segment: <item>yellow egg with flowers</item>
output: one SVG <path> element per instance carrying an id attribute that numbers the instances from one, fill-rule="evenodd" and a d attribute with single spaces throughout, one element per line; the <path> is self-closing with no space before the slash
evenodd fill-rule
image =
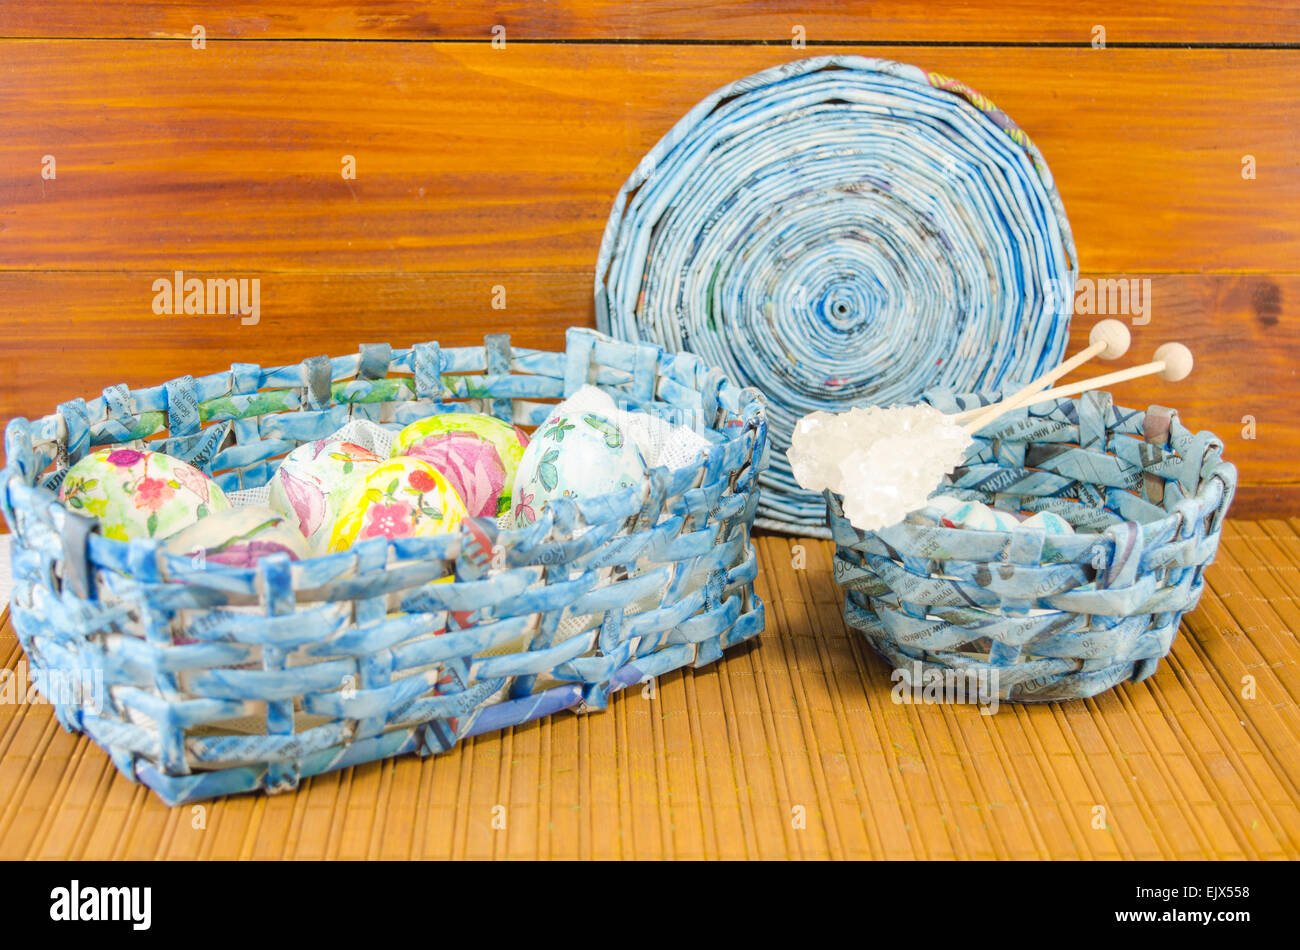
<path id="1" fill-rule="evenodd" d="M 443 475 L 428 462 L 417 457 L 397 457 L 380 464 L 359 483 L 340 507 L 340 513 L 333 525 L 327 547 L 328 552 L 344 551 L 355 542 L 380 537 L 392 539 L 433 536 L 455 530 L 467 513 L 465 505 Z"/>

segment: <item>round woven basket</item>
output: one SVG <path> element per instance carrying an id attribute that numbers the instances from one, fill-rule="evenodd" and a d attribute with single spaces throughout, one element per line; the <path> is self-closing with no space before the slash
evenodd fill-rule
<path id="1" fill-rule="evenodd" d="M 119 769 L 173 803 L 250 790 L 282 791 L 315 774 L 407 752 L 436 754 L 463 738 L 571 708 L 602 708 L 613 691 L 686 665 L 702 666 L 763 629 L 764 607 L 752 590 L 758 567 L 750 538 L 767 435 L 761 396 L 730 383 L 698 358 L 574 329 L 563 354 L 512 348 L 504 334 L 465 348 L 364 346 L 359 354 L 268 369 L 242 362 L 227 372 L 135 391 L 115 385 L 94 401 L 72 400 L 40 421 L 14 420 L 7 426 L 0 503 L 13 534 L 12 620 L 34 675 L 66 729 L 85 733 L 108 752 Z M 621 407 L 694 420 L 710 445 L 698 464 L 679 469 L 652 468 L 638 487 L 582 500 L 559 499 L 526 528 L 504 531 L 487 518 L 466 519 L 455 533 L 429 538 L 364 540 L 341 552 L 298 561 L 276 553 L 244 569 L 169 553 L 161 541 L 111 539 L 56 498 L 68 466 L 102 445 L 158 450 L 197 465 L 227 491 L 262 487 L 288 451 L 359 418 L 394 427 L 440 412 L 487 412 L 525 427 L 539 424 L 556 401 L 590 382 L 614 396 Z M 90 688 L 49 690 L 58 681 Z"/>
<path id="2" fill-rule="evenodd" d="M 822 498 L 794 483 L 785 454 L 794 422 L 809 411 L 914 401 L 929 387 L 971 392 L 1038 375 L 1059 361 L 1065 345 L 1078 267 L 1069 225 L 1046 162 L 1024 132 L 982 95 L 952 79 L 905 64 L 858 57 L 826 56 L 780 65 L 724 87 L 700 102 L 648 153 L 617 195 L 600 249 L 596 275 L 597 326 L 619 337 L 696 353 L 740 383 L 766 392 L 774 450 L 772 466 L 764 473 L 759 525 L 827 537 Z"/>
<path id="3" fill-rule="evenodd" d="M 956 470 L 940 492 L 1010 511 L 1050 511 L 1072 523 L 1076 534 L 1046 534 L 1038 530 L 992 531 L 930 523 L 924 514 L 876 533 L 856 530 L 844 517 L 838 495 L 825 496 L 836 545 L 835 575 L 846 591 L 845 616 L 895 668 L 908 674 L 953 671 L 993 688 L 1003 700 L 1034 702 L 1090 697 L 1125 681 L 1146 679 L 1170 649 L 1183 614 L 1195 607 L 1203 588 L 1203 571 L 1216 554 L 1221 526 L 1236 486 L 1236 467 L 1221 460 L 1222 442 L 1209 432 L 1188 432 L 1172 410 L 1154 406 L 1143 412 L 1115 407 L 1108 393 L 1096 392 L 1012 413 L 981 430 L 963 468 Z M 956 411 L 990 401 L 935 392 L 927 399 L 942 411 Z"/>

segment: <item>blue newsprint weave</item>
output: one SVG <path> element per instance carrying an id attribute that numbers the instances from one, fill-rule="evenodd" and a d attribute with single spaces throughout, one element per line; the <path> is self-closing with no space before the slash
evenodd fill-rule
<path id="1" fill-rule="evenodd" d="M 226 372 L 134 391 L 115 385 L 94 401 L 72 400 L 38 422 L 15 418 L 7 427 L 0 503 L 14 533 L 12 619 L 36 680 L 61 675 L 96 688 L 51 695 L 63 727 L 89 735 L 127 776 L 145 782 L 169 804 L 258 789 L 281 792 L 312 775 L 407 752 L 437 754 L 462 739 L 570 708 L 603 709 L 612 692 L 680 667 L 705 665 L 763 629 L 764 607 L 752 588 L 758 569 L 750 538 L 767 438 L 762 398 L 691 356 L 573 328 L 563 354 L 512 348 L 503 334 L 466 348 L 365 346 L 355 355 L 269 369 L 241 362 Z M 606 390 L 624 407 L 694 422 L 711 444 L 698 465 L 677 470 L 652 469 L 638 488 L 578 501 L 560 499 L 524 530 L 503 530 L 487 519 L 467 519 L 456 533 L 430 538 L 362 541 L 346 551 L 295 562 L 277 553 L 246 569 L 164 554 L 161 541 L 114 541 L 56 499 L 66 467 L 101 445 L 146 447 L 190 461 L 229 491 L 264 486 L 285 453 L 359 418 L 396 426 L 439 412 L 484 411 L 523 426 L 537 425 L 555 402 L 588 382 Z"/>
<path id="2" fill-rule="evenodd" d="M 914 402 L 930 387 L 972 392 L 1030 379 L 1059 362 L 1065 347 L 1078 267 L 1068 220 L 1044 158 L 1023 131 L 981 94 L 952 79 L 895 61 L 827 55 L 785 64 L 733 83 L 699 102 L 646 156 L 617 194 L 599 253 L 595 282 L 598 327 L 623 339 L 653 341 L 675 351 L 695 352 L 739 383 L 766 393 L 774 451 L 772 465 L 762 477 L 759 525 L 827 537 L 823 500 L 794 483 L 785 454 L 794 422 L 809 411 Z"/>
<path id="3" fill-rule="evenodd" d="M 1063 399 L 1008 414 L 980 430 L 963 466 L 955 471 L 941 493 L 1003 509 L 1053 512 L 1073 524 L 1077 533 L 1060 535 L 1024 528 L 1008 532 L 906 522 L 875 532 L 858 531 L 844 517 L 839 496 L 827 491 L 828 514 L 836 543 L 835 574 L 846 590 L 845 617 L 897 670 L 931 672 L 959 671 L 973 682 L 995 684 L 1003 700 L 1034 702 L 1090 697 L 1128 680 L 1145 680 L 1169 651 L 1181 617 L 1197 605 L 1237 481 L 1236 467 L 1222 460 L 1223 443 L 1210 432 L 1190 433 L 1172 410 L 1154 406 L 1143 412 L 1115 407 L 1108 392 L 1088 392 L 1077 400 Z M 949 413 L 995 400 L 937 392 L 926 396 L 935 407 Z"/>

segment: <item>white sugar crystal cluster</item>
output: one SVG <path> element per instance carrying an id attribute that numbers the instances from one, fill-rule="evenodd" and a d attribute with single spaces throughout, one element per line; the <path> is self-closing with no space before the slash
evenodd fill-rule
<path id="1" fill-rule="evenodd" d="M 878 530 L 902 521 L 908 513 L 922 507 L 947 474 L 962 463 L 972 440 L 969 434 L 945 414 L 926 405 L 855 408 L 843 413 L 814 412 L 803 417 L 795 426 L 788 455 L 795 480 L 806 489 L 819 492 L 828 488 L 843 496 L 843 510 L 852 525 L 861 530 Z"/>

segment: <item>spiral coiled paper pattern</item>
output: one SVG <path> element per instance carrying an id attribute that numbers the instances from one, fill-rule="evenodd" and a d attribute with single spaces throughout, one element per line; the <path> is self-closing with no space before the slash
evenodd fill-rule
<path id="1" fill-rule="evenodd" d="M 858 57 L 826 56 L 785 64 L 721 88 L 692 109 L 647 155 L 618 194 L 602 241 L 596 275 L 597 326 L 617 336 L 697 353 L 733 378 L 767 394 L 774 453 L 763 482 L 758 524 L 793 532 L 827 536 L 824 499 L 794 483 L 785 454 L 794 422 L 808 411 L 913 402 L 929 387 L 975 392 L 1034 377 L 1059 362 L 1065 346 L 1078 264 L 1069 224 L 1045 161 L 1026 135 L 985 97 L 955 81 L 906 64 Z"/>

